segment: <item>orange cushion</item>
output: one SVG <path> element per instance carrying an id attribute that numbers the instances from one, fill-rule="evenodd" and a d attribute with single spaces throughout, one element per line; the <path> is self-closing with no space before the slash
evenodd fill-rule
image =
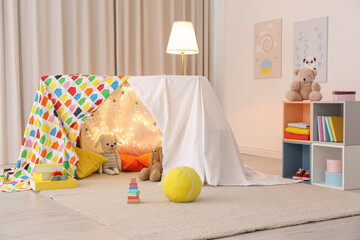
<path id="1" fill-rule="evenodd" d="M 119 154 L 121 159 L 122 165 L 122 170 L 124 171 L 133 172 L 137 172 L 142 170 L 145 166 L 141 164 L 141 163 L 136 160 L 136 156 L 131 155 L 127 154 Z"/>
<path id="2" fill-rule="evenodd" d="M 148 153 L 146 154 L 141 155 L 137 157 L 136 156 L 136 160 L 144 166 L 147 167 L 151 166 L 150 165 L 149 161 L 150 159 L 151 153 Z"/>

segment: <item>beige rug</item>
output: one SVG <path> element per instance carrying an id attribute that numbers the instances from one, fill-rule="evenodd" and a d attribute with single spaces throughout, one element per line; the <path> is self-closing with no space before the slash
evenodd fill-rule
<path id="1" fill-rule="evenodd" d="M 133 173 L 122 173 L 118 176 L 112 176 L 95 174 L 85 179 L 78 181 L 78 188 L 41 191 L 43 195 L 50 197 L 56 201 L 78 212 L 103 224 L 109 228 L 126 236 L 130 239 L 204 239 L 228 236 L 259 230 L 276 228 L 360 214 L 360 194 L 303 184 L 298 184 L 271 186 L 233 187 L 204 187 L 198 199 L 191 203 L 175 203 L 168 200 L 162 193 L 161 186 L 156 183 L 148 182 L 138 182 L 140 192 L 141 204 L 126 204 L 130 177 L 138 175 Z"/>

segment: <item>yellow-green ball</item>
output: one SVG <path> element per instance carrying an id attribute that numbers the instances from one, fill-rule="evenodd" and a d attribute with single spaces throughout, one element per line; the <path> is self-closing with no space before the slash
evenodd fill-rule
<path id="1" fill-rule="evenodd" d="M 201 180 L 199 176 L 193 168 L 183 166 L 181 167 L 176 167 L 170 170 L 164 177 L 162 183 L 162 189 L 165 196 L 170 200 L 176 202 L 190 202 L 196 199 L 199 195 L 201 191 L 202 184 Z"/>

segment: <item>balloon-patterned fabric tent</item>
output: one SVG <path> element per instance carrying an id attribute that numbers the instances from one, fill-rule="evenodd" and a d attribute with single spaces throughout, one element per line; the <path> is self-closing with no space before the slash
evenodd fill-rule
<path id="1" fill-rule="evenodd" d="M 74 176 L 78 158 L 75 152 L 76 141 L 77 142 L 81 127 L 86 118 L 104 102 L 122 82 L 129 77 L 107 76 L 65 75 L 58 75 L 56 76 L 44 76 L 41 78 L 25 131 L 16 168 L 11 171 L 1 173 L 0 189 L 4 191 L 16 191 L 25 189 L 29 189 L 29 181 L 32 176 L 34 165 L 40 163 L 62 163 L 64 167 L 70 175 Z"/>

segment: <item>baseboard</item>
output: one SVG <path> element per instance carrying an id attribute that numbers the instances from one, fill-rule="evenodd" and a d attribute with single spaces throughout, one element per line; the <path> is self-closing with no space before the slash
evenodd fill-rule
<path id="1" fill-rule="evenodd" d="M 278 159 L 282 159 L 282 152 L 280 151 L 276 151 L 265 149 L 251 147 L 239 146 L 239 149 L 242 154 L 245 154 L 259 156 L 265 157 Z"/>

